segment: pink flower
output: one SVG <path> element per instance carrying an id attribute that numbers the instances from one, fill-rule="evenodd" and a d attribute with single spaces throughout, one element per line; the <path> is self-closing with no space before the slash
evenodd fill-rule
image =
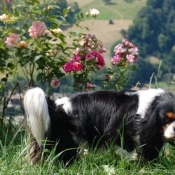
<path id="1" fill-rule="evenodd" d="M 75 61 L 79 61 L 83 58 L 79 55 L 75 55 L 71 60 L 77 62 Z"/>
<path id="2" fill-rule="evenodd" d="M 34 21 L 36 22 L 33 22 L 31 27 L 29 29 L 29 33 L 32 38 L 35 39 L 41 36 L 43 36 L 47 33 L 44 32 L 48 29 L 47 28 L 44 22 L 38 21 Z"/>
<path id="3" fill-rule="evenodd" d="M 121 44 L 120 42 L 117 46 L 116 45 L 114 49 L 115 55 L 111 60 L 111 61 L 113 65 L 117 65 L 119 63 L 117 62 L 123 61 L 125 63 L 130 62 L 128 63 L 132 64 L 138 60 L 138 56 L 139 54 L 138 49 L 134 44 L 130 43 L 127 39 L 123 39 Z"/>
<path id="4" fill-rule="evenodd" d="M 7 37 L 5 42 L 8 48 L 11 49 L 15 47 L 19 42 L 20 40 L 20 36 L 17 34 L 13 33 L 8 37 Z"/>
<path id="5" fill-rule="evenodd" d="M 106 64 L 105 63 L 104 59 L 102 55 L 98 54 L 96 61 L 96 67 L 98 70 L 102 68 L 100 67 L 102 67 Z"/>
<path id="6" fill-rule="evenodd" d="M 76 48 L 75 52 L 72 54 L 76 55 L 78 55 L 84 50 L 82 48 Z"/>
<path id="7" fill-rule="evenodd" d="M 51 85 L 54 89 L 55 88 L 59 87 L 60 83 L 57 79 L 55 79 L 51 81 Z"/>
<path id="8" fill-rule="evenodd" d="M 123 42 L 125 46 L 134 47 L 134 45 L 126 39 L 123 39 L 122 42 Z"/>
<path id="9" fill-rule="evenodd" d="M 91 53 L 92 55 L 98 57 L 96 56 L 100 55 L 96 50 L 92 50 Z"/>
<path id="10" fill-rule="evenodd" d="M 111 60 L 111 61 L 113 65 L 117 65 L 119 63 L 117 62 L 123 61 L 123 58 L 118 54 L 114 56 L 113 56 Z"/>
<path id="11" fill-rule="evenodd" d="M 95 50 L 91 50 L 93 51 L 88 52 L 86 56 L 86 59 L 89 60 L 93 59 L 93 58 L 98 56 L 100 54 Z"/>
<path id="12" fill-rule="evenodd" d="M 99 70 L 103 67 L 100 65 L 96 64 L 95 66 L 97 70 Z"/>
<path id="13" fill-rule="evenodd" d="M 127 49 L 125 48 L 124 44 L 119 43 L 116 47 L 115 45 L 114 51 L 116 55 L 117 54 L 126 53 Z"/>
<path id="14" fill-rule="evenodd" d="M 88 60 L 91 60 L 93 57 L 94 56 L 90 53 L 89 52 L 86 56 L 87 61 Z"/>
<path id="15" fill-rule="evenodd" d="M 96 88 L 96 85 L 88 82 L 86 84 L 86 90 L 90 90 Z"/>
<path id="16" fill-rule="evenodd" d="M 72 62 L 69 62 L 65 63 L 65 64 L 63 68 L 66 73 L 73 71 L 73 63 Z"/>
<path id="17" fill-rule="evenodd" d="M 83 67 L 81 63 L 77 62 L 73 62 L 73 69 L 75 72 L 80 71 L 81 71 Z"/>
<path id="18" fill-rule="evenodd" d="M 126 55 L 127 61 L 131 64 L 132 64 L 136 61 L 135 60 L 134 58 L 136 57 L 130 54 L 128 55 Z"/>
<path id="19" fill-rule="evenodd" d="M 138 52 L 138 48 L 136 47 L 132 47 L 134 48 L 131 48 L 127 51 L 129 51 L 131 55 L 136 55 L 136 57 L 139 53 Z"/>
<path id="20" fill-rule="evenodd" d="M 99 53 L 106 53 L 106 48 L 100 47 L 99 49 Z"/>

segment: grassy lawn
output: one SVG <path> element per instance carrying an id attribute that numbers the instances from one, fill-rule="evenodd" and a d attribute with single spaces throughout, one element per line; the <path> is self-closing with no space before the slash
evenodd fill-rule
<path id="1" fill-rule="evenodd" d="M 175 167 L 174 169 L 175 161 L 174 156 L 175 152 L 175 148 L 169 145 L 167 145 L 162 151 L 158 159 L 154 161 L 150 162 L 143 161 L 137 160 L 132 160 L 132 155 L 122 151 L 121 149 L 107 148 L 109 149 L 101 149 L 97 151 L 89 150 L 88 154 L 84 155 L 82 151 L 77 158 L 74 163 L 67 167 L 64 166 L 61 162 L 57 161 L 52 151 L 49 156 L 45 157 L 44 161 L 39 163 L 35 165 L 30 165 L 29 160 L 25 157 L 24 153 L 28 150 L 29 145 L 25 144 L 25 134 L 24 130 L 19 132 L 12 142 L 12 133 L 6 128 L 4 132 L 8 133 L 8 136 L 5 134 L 3 138 L 1 134 L 0 149 L 0 175 L 51 175 L 49 174 L 58 175 L 126 175 L 130 174 L 134 175 L 141 174 L 168 175 L 166 174 L 173 175 L 175 172 Z"/>
<path id="2" fill-rule="evenodd" d="M 86 3 L 85 4 L 81 6 L 81 11 L 84 12 L 88 12 L 89 10 L 90 9 L 95 8 L 99 10 L 100 11 L 100 15 L 96 18 L 102 20 L 106 20 L 113 19 L 111 20 L 120 19 L 133 20 L 136 16 L 139 10 L 145 5 L 146 1 L 147 0 L 135 0 L 131 3 L 128 3 L 123 0 L 118 0 L 116 1 L 114 0 L 110 2 L 114 2 L 110 5 L 104 5 L 103 1 L 101 0 L 93 0 L 95 1 L 89 0 L 91 1 L 86 1 Z M 80 1 L 76 0 L 73 1 L 76 1 L 79 5 Z M 69 2 L 69 1 L 70 0 L 66 1 Z"/>

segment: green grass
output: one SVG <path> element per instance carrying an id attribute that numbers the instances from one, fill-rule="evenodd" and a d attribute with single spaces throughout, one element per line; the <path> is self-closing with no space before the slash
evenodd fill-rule
<path id="1" fill-rule="evenodd" d="M 103 5 L 105 4 L 101 1 L 103 0 L 94 0 L 88 4 L 82 7 L 81 6 L 81 11 L 85 13 L 85 12 L 89 12 L 89 9 L 95 8 L 99 10 L 100 11 L 100 15 L 96 18 L 102 20 L 108 20 L 110 19 L 114 20 L 118 19 L 129 20 L 133 20 L 136 16 L 138 12 L 146 3 L 146 0 L 135 0 L 131 3 L 128 3 L 123 0 L 119 0 L 115 1 L 114 0 L 111 2 L 116 2 L 110 5 Z"/>
<path id="2" fill-rule="evenodd" d="M 56 158 L 52 152 L 46 157 L 44 161 L 39 163 L 35 165 L 30 165 L 29 161 L 25 158 L 24 153 L 28 150 L 28 146 L 25 142 L 25 130 L 20 131 L 14 139 L 11 138 L 14 133 L 14 128 L 7 131 L 9 127 L 7 123 L 4 128 L 5 134 L 1 135 L 0 146 L 0 175 L 24 175 L 28 174 L 33 175 L 45 175 L 49 174 L 58 175 L 115 175 L 126 175 L 130 174 L 134 175 L 141 174 L 151 174 L 158 175 L 175 174 L 175 167 L 174 169 L 175 161 L 174 156 L 175 152 L 175 148 L 169 145 L 167 145 L 162 151 L 158 159 L 152 162 L 145 162 L 137 160 L 132 160 L 131 155 L 121 149 L 114 149 L 112 146 L 107 149 L 101 149 L 96 151 L 92 150 L 89 150 L 88 154 L 84 156 L 83 152 L 79 154 L 79 156 L 72 165 L 66 167 L 60 162 L 56 160 Z"/>

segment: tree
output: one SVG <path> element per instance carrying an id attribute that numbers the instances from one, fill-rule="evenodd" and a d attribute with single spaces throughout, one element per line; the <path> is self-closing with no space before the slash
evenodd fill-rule
<path id="1" fill-rule="evenodd" d="M 150 80 L 150 78 L 152 75 L 157 73 L 157 71 L 156 67 L 151 64 L 145 60 L 142 59 L 138 61 L 137 66 L 137 71 L 133 72 L 134 73 L 127 75 L 131 77 L 129 77 L 128 87 L 131 87 L 136 85 L 138 81 L 139 82 L 141 83 L 141 87 L 142 85 L 143 87 L 144 83 L 148 83 Z"/>
<path id="2" fill-rule="evenodd" d="M 166 70 L 165 68 L 170 68 L 174 73 L 173 67 L 174 59 L 174 55 L 175 39 L 174 41 L 175 35 L 175 0 L 147 0 L 146 5 L 146 6 L 141 9 L 137 15 L 133 22 L 133 25 L 129 27 L 129 28 L 126 35 L 129 40 L 133 43 L 137 45 L 140 52 L 140 57 L 143 59 L 147 59 L 147 57 L 151 56 L 155 56 L 163 60 L 162 68 L 165 74 L 170 69 Z M 141 76 L 144 75 L 144 71 L 142 72 L 141 70 Z"/>
<path id="3" fill-rule="evenodd" d="M 145 49 L 139 48 L 141 50 L 140 54 L 144 57 L 148 55 L 156 55 L 157 52 L 163 53 L 171 51 L 171 50 L 175 43 L 174 39 L 175 35 L 175 0 L 147 0 L 147 6 L 141 9 L 141 10 L 138 14 L 136 19 L 133 21 L 133 25 L 129 28 L 127 33 L 128 39 L 144 48 Z"/>

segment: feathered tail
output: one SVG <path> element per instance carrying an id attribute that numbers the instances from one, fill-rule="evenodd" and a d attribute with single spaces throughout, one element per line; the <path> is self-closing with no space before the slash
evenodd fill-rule
<path id="1" fill-rule="evenodd" d="M 50 117 L 49 115 L 47 102 L 43 90 L 39 88 L 34 88 L 28 90 L 24 97 L 24 108 L 29 126 L 33 135 L 37 142 L 40 147 L 43 145 L 44 141 L 46 138 L 50 128 Z"/>

